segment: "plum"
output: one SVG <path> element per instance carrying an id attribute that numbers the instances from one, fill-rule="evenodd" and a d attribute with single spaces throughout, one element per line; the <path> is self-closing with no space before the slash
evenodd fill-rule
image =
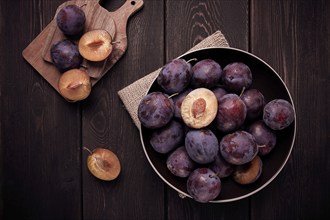
<path id="1" fill-rule="evenodd" d="M 223 73 L 221 79 L 222 84 L 224 85 L 226 90 L 230 92 L 239 93 L 243 90 L 243 88 L 247 89 L 251 86 L 252 82 L 252 74 L 250 68 L 245 64 L 241 62 L 235 62 L 227 64 L 224 68 Z"/>
<path id="2" fill-rule="evenodd" d="M 192 66 L 183 59 L 174 59 L 162 67 L 162 68 L 157 78 L 157 82 L 164 91 L 169 94 L 178 93 L 184 90 L 190 83 L 192 76 L 191 67 Z"/>
<path id="3" fill-rule="evenodd" d="M 61 95 L 69 101 L 73 102 L 82 100 L 86 98 L 90 95 L 92 87 L 90 77 L 86 71 L 81 69 L 71 69 L 62 74 L 59 79 L 58 84 L 59 91 Z"/>
<path id="4" fill-rule="evenodd" d="M 183 177 L 184 178 L 189 176 L 190 174 L 194 169 L 195 165 L 194 161 L 190 158 L 184 146 L 181 146 L 172 152 L 168 157 L 166 163 L 167 167 L 172 174 L 179 177 Z"/>
<path id="5" fill-rule="evenodd" d="M 248 127 L 247 131 L 253 135 L 258 146 L 259 155 L 263 156 L 268 154 L 273 150 L 276 145 L 276 135 L 275 131 L 271 129 L 267 126 L 265 124 L 262 120 L 260 120 L 253 123 Z"/>
<path id="6" fill-rule="evenodd" d="M 187 133 L 185 139 L 185 146 L 189 155 L 191 159 L 200 164 L 204 164 L 209 163 L 215 160 L 215 158 L 218 153 L 219 145 L 218 140 L 214 133 L 211 130 L 207 129 L 201 129 L 197 130 L 192 130 Z"/>
<path id="7" fill-rule="evenodd" d="M 87 158 L 87 166 L 90 172 L 96 177 L 102 180 L 109 181 L 116 179 L 119 175 L 121 170 L 121 167 L 120 162 L 116 154 L 112 151 L 108 149 L 101 147 L 96 148 L 92 151 L 85 147 L 83 148 L 88 151 L 90 154 Z"/>
<path id="8" fill-rule="evenodd" d="M 222 156 L 220 152 L 219 152 L 215 158 L 215 160 L 210 164 L 209 168 L 216 173 L 219 178 L 224 178 L 230 176 L 234 170 L 234 165 L 231 164 L 226 161 Z"/>
<path id="9" fill-rule="evenodd" d="M 191 86 L 194 88 L 198 88 L 202 87 L 207 88 L 213 88 L 219 81 L 222 74 L 222 69 L 220 65 L 215 61 L 211 59 L 205 59 L 196 63 L 192 68 L 192 73 L 193 71 L 191 82 Z"/>
<path id="10" fill-rule="evenodd" d="M 76 37 L 82 34 L 84 30 L 86 19 L 86 17 L 84 11 L 79 6 L 75 5 L 67 5 L 59 11 L 57 15 L 56 14 L 56 19 L 57 25 L 62 32 L 66 35 L 73 37 Z"/>
<path id="11" fill-rule="evenodd" d="M 220 87 L 217 87 L 211 90 L 215 95 L 218 101 L 219 104 L 219 100 L 225 95 L 229 93 L 224 89 Z"/>
<path id="12" fill-rule="evenodd" d="M 239 165 L 244 164 L 249 162 L 256 156 L 258 152 L 258 148 L 254 138 L 253 135 L 245 131 L 236 131 L 236 132 L 228 134 L 223 137 L 220 142 L 220 152 L 222 156 L 227 162 L 235 165 Z"/>
<path id="13" fill-rule="evenodd" d="M 213 92 L 208 89 L 204 88 L 199 88 L 189 92 L 184 99 L 181 106 L 181 114 L 182 118 L 186 125 L 193 128 L 202 128 L 207 126 L 212 123 L 212 122 L 216 116 L 218 107 L 218 103 L 216 97 Z"/>
<path id="14" fill-rule="evenodd" d="M 293 107 L 289 102 L 283 99 L 274 99 L 266 104 L 263 111 L 263 120 L 267 126 L 274 130 L 282 130 L 287 127 L 294 121 L 295 115 Z"/>
<path id="15" fill-rule="evenodd" d="M 245 90 L 241 96 L 241 98 L 245 104 L 247 108 L 247 113 L 246 118 L 249 120 L 255 120 L 260 116 L 262 115 L 263 110 L 265 103 L 264 97 L 262 93 L 259 90 L 255 89 L 247 89 L 249 90 Z"/>
<path id="16" fill-rule="evenodd" d="M 52 45 L 50 52 L 52 61 L 55 66 L 60 72 L 64 72 L 71 69 L 79 68 L 84 58 L 80 55 L 78 47 L 73 41 L 66 39 L 64 39 Z"/>
<path id="17" fill-rule="evenodd" d="M 232 176 L 235 182 L 236 182 L 243 185 L 250 184 L 256 181 L 260 176 L 262 172 L 263 163 L 259 156 L 256 156 L 253 160 L 246 164 L 241 165 L 237 166 Z"/>
<path id="18" fill-rule="evenodd" d="M 206 203 L 210 201 L 215 199 L 220 193 L 221 189 L 221 181 L 219 177 L 211 170 L 207 168 L 196 168 L 189 176 L 187 182 L 187 190 L 190 196 L 195 200 L 202 203 Z"/>
<path id="19" fill-rule="evenodd" d="M 225 95 L 219 100 L 218 111 L 215 120 L 215 124 L 218 130 L 225 133 L 231 132 L 236 130 L 240 128 L 243 124 L 245 120 L 247 110 L 245 105 L 238 95 L 231 93 Z"/>
<path id="20" fill-rule="evenodd" d="M 112 41 L 112 37 L 106 30 L 102 29 L 97 29 L 86 32 L 83 35 L 80 39 L 78 45 L 79 51 L 82 57 L 83 57 L 87 60 L 96 62 L 98 61 L 102 61 L 109 57 L 113 49 Z"/>
<path id="21" fill-rule="evenodd" d="M 174 114 L 174 104 L 172 99 L 169 99 L 167 95 L 161 92 L 152 92 L 143 97 L 139 104 L 138 109 L 138 116 L 139 120 L 144 127 L 151 129 L 159 128 L 164 126 L 168 123 L 169 123 L 172 118 Z"/>
<path id="22" fill-rule="evenodd" d="M 172 97 L 174 104 L 174 117 L 179 118 L 177 119 L 182 119 L 181 112 L 181 106 L 184 99 L 187 95 L 187 94 L 191 92 L 192 90 L 191 88 L 187 88 L 187 89 L 183 91 L 177 95 Z"/>
<path id="23" fill-rule="evenodd" d="M 160 153 L 164 154 L 178 147 L 183 143 L 184 139 L 184 133 L 182 125 L 178 122 L 174 120 L 173 120 L 165 126 L 161 128 L 154 130 L 151 135 L 150 139 L 150 143 L 154 150 Z"/>

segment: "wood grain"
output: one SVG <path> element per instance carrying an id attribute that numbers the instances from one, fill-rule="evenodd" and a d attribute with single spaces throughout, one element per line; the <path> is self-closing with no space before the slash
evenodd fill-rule
<path id="1" fill-rule="evenodd" d="M 297 113 L 297 121 L 298 125 L 296 141 L 292 154 L 285 169 L 271 185 L 252 199 L 252 219 L 260 219 L 267 215 L 269 219 L 329 219 L 330 193 L 326 186 L 330 184 L 329 178 L 323 178 L 330 173 L 330 167 L 328 149 L 329 136 L 327 132 L 330 128 L 329 112 L 330 100 L 323 95 L 330 93 L 329 85 L 330 79 L 328 71 L 330 67 L 329 58 L 329 38 L 330 22 L 326 15 L 330 10 L 330 5 L 328 1 L 313 1 L 252 1 L 251 8 L 251 51 L 264 59 L 276 69 L 287 85 L 293 97 Z"/>
<path id="2" fill-rule="evenodd" d="M 162 3 L 158 1 L 145 1 L 146 6 L 129 20 L 127 30 L 128 48 L 125 55 L 97 85 L 93 88 L 93 92 L 83 106 L 83 145 L 93 148 L 102 145 L 114 151 L 121 161 L 122 169 L 120 176 L 113 182 L 105 183 L 97 180 L 91 176 L 84 165 L 83 167 L 83 214 L 85 219 L 160 219 L 164 219 L 165 214 L 164 191 L 164 184 L 153 171 L 144 154 L 141 144 L 138 131 L 132 122 L 130 116 L 125 110 L 116 92 L 136 80 L 163 63 L 163 46 L 164 34 L 163 27 L 164 19 L 161 15 L 164 9 Z M 112 1 L 104 1 L 102 6 L 110 10 Z M 83 151 L 83 161 L 85 161 L 87 154 Z"/>
<path id="3" fill-rule="evenodd" d="M 328 17 L 330 10 L 330 1 L 324 0 L 269 0 L 265 1 L 249 0 L 197 0 L 191 1 L 145 0 L 143 9 L 128 20 L 127 27 L 127 51 L 94 88 L 89 98 L 79 103 L 68 103 L 51 87 L 49 83 L 22 58 L 22 50 L 52 21 L 57 7 L 66 0 L 34 0 L 18 1 L 0 0 L 0 124 L 0 219 L 6 220 L 17 219 L 142 219 L 330 219 L 330 160 L 329 156 L 330 110 L 329 88 L 330 50 L 330 21 Z M 150 166 L 141 146 L 139 134 L 116 92 L 173 59 L 218 29 L 225 35 L 231 46 L 250 51 L 270 64 L 284 80 L 292 94 L 297 113 L 297 136 L 291 157 L 279 176 L 265 188 L 251 197 L 235 202 L 220 204 L 200 204 L 188 198 L 180 199 L 175 191 L 165 185 Z M 103 146 L 113 150 L 122 162 L 122 174 L 113 182 L 99 181 L 90 174 L 86 166 L 87 153 L 82 146 L 93 148 Z M 102 0 L 102 7 L 112 12 L 117 10 L 126 0 Z"/>
<path id="4" fill-rule="evenodd" d="M 168 61 L 179 55 L 193 46 L 209 35 L 220 29 L 228 40 L 232 47 L 248 48 L 248 41 L 246 36 L 248 36 L 248 1 L 236 1 L 232 2 L 226 1 L 209 1 L 205 0 L 193 1 L 172 1 L 168 0 L 166 3 L 166 42 L 166 60 Z M 167 213 L 168 219 L 224 219 L 228 218 L 239 219 L 249 219 L 249 200 L 247 199 L 233 203 L 232 205 L 216 204 L 204 205 L 196 202 L 188 198 L 183 199 L 179 198 L 178 194 L 168 187 L 167 190 Z M 231 20 L 231 16 L 223 16 L 228 11 L 235 16 L 235 20 Z M 221 27 L 230 27 L 230 29 L 224 29 Z M 175 27 L 175 31 L 172 31 L 172 27 Z"/>
<path id="5" fill-rule="evenodd" d="M 2 180 L 3 186 L 2 190 L 3 210 L 0 214 L 0 219 L 81 219 L 81 182 L 80 176 L 81 172 L 80 159 L 80 116 L 79 105 L 62 105 L 66 102 L 49 87 L 48 83 L 33 70 L 21 56 L 22 50 L 51 20 L 59 1 L 19 1 L 13 5 L 11 1 L 1 1 L 1 42 L 7 42 L 1 45 L 1 127 L 2 135 L 1 139 L 2 157 Z M 19 25 L 19 30 L 8 25 L 7 21 L 13 21 L 15 26 Z"/>

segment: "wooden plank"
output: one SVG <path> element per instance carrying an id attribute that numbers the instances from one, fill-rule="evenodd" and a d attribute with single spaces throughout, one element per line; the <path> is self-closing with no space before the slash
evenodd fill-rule
<path id="1" fill-rule="evenodd" d="M 69 104 L 60 97 L 50 86 L 21 56 L 22 51 L 29 43 L 51 20 L 57 7 L 63 1 L 38 1 L 34 0 L 28 1 L 17 1 L 14 6 L 12 1 L 8 0 L 0 2 L 1 26 L 0 44 L 1 54 L 1 73 L 0 77 L 1 97 L 1 141 L 2 159 L 1 168 L 2 193 L 1 198 L 3 208 L 0 213 L 0 219 L 81 219 L 80 147 L 80 104 Z"/>
<path id="2" fill-rule="evenodd" d="M 144 154 L 138 131 L 124 107 L 117 94 L 118 91 L 138 79 L 162 65 L 164 58 L 163 32 L 164 23 L 163 16 L 164 4 L 160 1 L 145 1 L 144 8 L 129 19 L 127 32 L 128 40 L 128 47 L 126 53 L 93 89 L 92 93 L 83 106 L 83 145 L 92 149 L 97 146 L 104 146 L 114 151 L 118 156 L 121 162 L 122 170 L 118 178 L 111 182 L 99 181 L 91 175 L 83 164 L 83 219 L 164 219 L 164 185 L 149 164 Z M 123 1 L 103 1 L 102 6 L 110 10 L 114 10 L 120 6 Z M 83 151 L 83 163 L 85 163 L 88 153 Z"/>
<path id="3" fill-rule="evenodd" d="M 292 95 L 296 107 L 298 128 L 295 145 L 291 156 L 286 166 L 275 181 L 253 198 L 251 206 L 252 219 L 330 219 L 330 192 L 328 188 L 330 181 L 329 177 L 330 167 L 328 155 L 328 148 L 330 125 L 329 113 L 330 101 L 326 96 L 330 91 L 329 86 L 330 80 L 328 71 L 330 67 L 329 56 L 330 45 L 329 40 L 330 23 L 328 16 L 330 9 L 330 1 L 323 0 L 315 1 L 311 0 L 303 1 L 294 0 L 268 1 L 257 1 L 253 0 L 251 6 L 251 51 L 274 67 L 285 81 Z"/>
<path id="4" fill-rule="evenodd" d="M 166 60 L 168 61 L 183 53 L 202 40 L 213 33 L 217 30 L 221 30 L 231 46 L 247 50 L 248 46 L 248 1 L 210 1 L 206 0 L 192 1 L 174 1 L 168 0 L 166 4 Z M 168 219 L 224 219 L 228 217 L 235 219 L 249 219 L 249 199 L 245 199 L 238 202 L 227 204 L 200 204 L 188 198 L 181 199 L 173 189 L 168 187 L 167 190 L 167 211 Z"/>
<path id="5" fill-rule="evenodd" d="M 240 1 L 241 0 L 228 1 L 209 1 L 205 0 L 191 1 L 173 1 L 167 0 L 166 17 L 166 57 L 167 61 L 176 57 L 182 54 L 205 38 L 213 33 L 217 30 L 220 30 L 225 36 L 231 47 L 239 48 L 244 50 L 248 50 L 248 30 L 249 26 L 248 19 L 248 0 Z"/>

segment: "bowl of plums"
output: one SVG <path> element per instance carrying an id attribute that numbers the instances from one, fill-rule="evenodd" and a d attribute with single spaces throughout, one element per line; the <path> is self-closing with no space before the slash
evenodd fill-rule
<path id="1" fill-rule="evenodd" d="M 250 53 L 236 48 L 206 48 L 187 53 L 170 61 L 163 66 L 148 92 L 141 100 L 138 107 L 138 117 L 141 124 L 140 135 L 143 148 L 150 165 L 163 181 L 179 193 L 180 197 L 187 197 L 202 203 L 219 203 L 240 200 L 256 193 L 271 183 L 284 167 L 293 149 L 296 131 L 295 110 L 293 100 L 287 87 L 277 72 L 269 65 L 261 59 Z"/>

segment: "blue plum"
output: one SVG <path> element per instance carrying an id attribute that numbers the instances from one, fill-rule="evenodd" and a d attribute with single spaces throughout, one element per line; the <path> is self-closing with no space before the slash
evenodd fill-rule
<path id="1" fill-rule="evenodd" d="M 211 162 L 214 161 L 216 156 L 218 152 L 219 146 L 218 140 L 214 133 L 211 130 L 207 129 L 200 129 L 198 130 L 192 130 L 187 133 L 185 139 L 185 146 L 187 150 L 189 156 L 196 162 L 200 164 L 206 164 Z"/>
<path id="2" fill-rule="evenodd" d="M 169 99 L 167 95 L 161 92 L 152 92 L 143 97 L 139 104 L 138 109 L 138 116 L 139 120 L 143 126 L 150 129 L 154 129 L 162 127 L 169 123 L 172 118 L 173 118 L 174 112 L 174 104 L 172 99 Z"/>
<path id="3" fill-rule="evenodd" d="M 236 131 L 236 132 L 228 134 L 223 137 L 220 142 L 220 152 L 223 158 L 229 163 L 236 165 L 241 165 L 249 162 L 256 156 L 258 152 L 258 148 L 254 138 L 253 135 L 245 131 Z"/>

